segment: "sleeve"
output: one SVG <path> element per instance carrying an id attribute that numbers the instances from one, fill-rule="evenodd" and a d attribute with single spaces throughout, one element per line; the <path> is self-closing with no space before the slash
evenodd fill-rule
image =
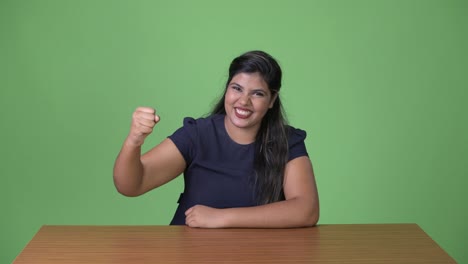
<path id="1" fill-rule="evenodd" d="M 167 137 L 172 140 L 184 158 L 188 166 L 192 161 L 196 152 L 196 142 L 198 134 L 197 124 L 196 120 L 190 117 L 186 117 L 183 121 L 183 126 L 175 131 L 172 135 Z"/>
<path id="2" fill-rule="evenodd" d="M 288 161 L 289 161 L 298 157 L 303 156 L 308 156 L 308 153 L 305 144 L 305 139 L 307 135 L 306 131 L 300 129 L 292 128 L 294 127 L 289 127 L 289 135 L 288 139 L 289 151 L 289 156 Z"/>

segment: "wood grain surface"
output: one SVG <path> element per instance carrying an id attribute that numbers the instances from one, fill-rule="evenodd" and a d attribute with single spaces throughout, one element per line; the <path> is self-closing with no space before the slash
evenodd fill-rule
<path id="1" fill-rule="evenodd" d="M 14 263 L 45 263 L 49 264 L 58 263 L 271 263 L 362 263 L 457 263 L 445 252 L 416 224 L 357 224 L 355 225 L 321 225 L 310 228 L 282 229 L 199 229 L 182 226 L 43 226 L 17 257 Z"/>

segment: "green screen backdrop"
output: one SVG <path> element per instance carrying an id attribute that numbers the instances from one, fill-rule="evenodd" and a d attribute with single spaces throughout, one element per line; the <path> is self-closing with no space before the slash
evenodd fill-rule
<path id="1" fill-rule="evenodd" d="M 443 248 L 460 263 L 468 263 L 467 245 L 468 127 L 467 79 L 468 59 L 468 3 L 461 0 L 364 1 L 266 1 L 167 1 L 85 0 L 80 1 L 44 0 L 0 0 L 0 7 L 0 187 L 0 263 L 11 263 L 42 225 L 166 225 L 170 221 L 183 185 L 181 177 L 158 189 L 137 198 L 124 197 L 116 192 L 112 179 L 113 162 L 129 129 L 132 111 L 138 106 L 150 106 L 156 108 L 162 120 L 145 144 L 144 150 L 148 150 L 180 127 L 184 116 L 199 117 L 207 113 L 222 91 L 230 61 L 243 52 L 255 49 L 265 50 L 277 58 L 285 71 L 281 95 L 291 124 L 308 132 L 306 143 L 315 170 L 321 203 L 320 224 L 357 223 L 417 223 Z"/>

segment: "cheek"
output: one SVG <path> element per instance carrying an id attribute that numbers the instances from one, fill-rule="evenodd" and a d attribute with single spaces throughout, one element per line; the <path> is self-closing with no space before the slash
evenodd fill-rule
<path id="1" fill-rule="evenodd" d="M 227 92 L 225 95 L 225 101 L 224 99 L 225 104 L 231 104 L 236 101 L 236 99 L 235 95 L 234 95 L 231 93 Z"/>
<path id="2" fill-rule="evenodd" d="M 271 108 L 269 106 L 269 102 L 267 101 L 259 101 L 261 102 L 256 102 L 255 107 L 256 110 L 260 112 L 265 112 L 269 110 L 267 109 Z"/>
<path id="3" fill-rule="evenodd" d="M 230 96 L 227 94 L 226 93 L 224 101 L 225 105 L 231 104 L 229 103 L 232 101 Z"/>

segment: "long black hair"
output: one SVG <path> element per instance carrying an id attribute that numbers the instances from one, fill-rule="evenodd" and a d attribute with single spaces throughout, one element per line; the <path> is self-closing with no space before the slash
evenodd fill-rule
<path id="1" fill-rule="evenodd" d="M 257 204 L 265 204 L 284 200 L 283 186 L 285 166 L 288 160 L 288 148 L 287 123 L 279 95 L 280 87 L 281 89 L 282 72 L 280 66 L 274 58 L 265 52 L 256 50 L 247 52 L 234 59 L 231 63 L 229 69 L 229 75 L 222 98 L 218 101 L 211 113 L 214 114 L 226 114 L 225 105 L 224 105 L 226 89 L 234 76 L 240 73 L 258 73 L 267 84 L 272 96 L 277 95 L 273 107 L 269 109 L 263 118 L 255 141 L 254 177 L 253 181 L 257 195 Z"/>

